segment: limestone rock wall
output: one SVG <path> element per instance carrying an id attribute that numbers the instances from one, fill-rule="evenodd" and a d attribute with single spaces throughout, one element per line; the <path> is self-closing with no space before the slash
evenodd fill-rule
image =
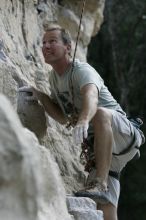
<path id="1" fill-rule="evenodd" d="M 13 107 L 14 111 L 18 113 L 24 127 L 26 126 L 32 131 L 34 131 L 39 139 L 30 132 L 26 131 L 18 121 L 15 126 L 15 122 L 12 118 L 16 118 L 16 114 L 9 114 L 10 104 L 7 105 L 7 101 L 2 101 L 3 112 L 0 118 L 0 125 L 4 125 L 4 127 L 0 127 L 1 131 L 6 127 L 6 132 L 0 132 L 0 148 L 4 148 L 0 155 L 3 159 L 0 162 L 3 175 L 8 171 L 8 181 L 6 176 L 0 177 L 0 198 L 2 198 L 5 205 L 0 210 L 0 216 L 6 216 L 2 219 L 24 219 L 17 217 L 23 215 L 25 219 L 39 219 L 44 220 L 49 219 L 53 220 L 62 219 L 68 219 L 65 203 L 65 192 L 70 193 L 83 185 L 85 174 L 79 159 L 80 151 L 80 146 L 75 146 L 72 140 L 71 132 L 46 115 L 39 103 L 28 105 L 28 103 L 20 101 L 20 95 L 17 91 L 19 87 L 30 84 L 49 94 L 49 86 L 48 82 L 50 66 L 45 64 L 41 51 L 41 40 L 43 33 L 43 27 L 50 22 L 57 22 L 70 31 L 73 39 L 73 49 L 74 47 L 78 29 L 80 13 L 81 13 L 82 1 L 78 0 L 64 0 L 60 1 L 46 0 L 0 0 L 0 93 L 4 94 L 9 100 Z M 90 41 L 91 37 L 97 33 L 103 20 L 104 0 L 92 0 L 86 2 L 77 52 L 76 56 L 82 60 L 86 60 L 87 48 Z M 43 129 L 46 133 L 44 137 L 38 134 L 39 129 Z M 6 199 L 15 197 L 15 206 L 12 199 L 8 200 Z M 7 169 L 11 160 L 11 170 Z M 13 216 L 12 211 L 15 209 L 14 218 L 8 216 Z M 11 125 L 14 129 L 7 129 Z M 37 158 L 33 163 L 33 156 Z M 55 207 L 59 207 L 56 212 L 54 210 Z M 24 159 L 27 154 L 29 155 L 26 160 Z M 38 172 L 34 170 L 37 166 Z M 9 115 L 9 120 L 5 116 Z M 62 209 L 63 216 L 60 214 Z M 41 216 L 36 218 L 37 214 Z M 16 176 L 15 169 L 18 174 Z M 26 169 L 24 164 L 27 164 Z M 57 190 L 55 195 L 55 188 Z M 63 217 L 58 218 L 59 215 Z"/>
<path id="2" fill-rule="evenodd" d="M 59 172 L 58 166 L 49 152 L 45 147 L 40 145 L 35 135 L 31 132 L 22 126 L 16 114 L 7 98 L 0 94 L 0 199 L 1 203 L 0 210 L 0 219 L 7 220 L 48 220 L 46 219 L 55 220 L 59 219 L 64 220 L 69 220 L 71 219 L 67 211 L 65 200 L 65 192 Z"/>

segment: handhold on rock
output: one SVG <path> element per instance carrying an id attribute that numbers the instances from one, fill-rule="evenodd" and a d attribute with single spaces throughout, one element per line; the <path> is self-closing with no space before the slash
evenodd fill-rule
<path id="1" fill-rule="evenodd" d="M 45 136 L 47 128 L 47 120 L 45 112 L 43 106 L 37 101 L 28 101 L 26 100 L 26 96 L 28 96 L 27 92 L 20 92 L 18 93 L 17 104 L 17 112 L 23 125 L 35 133 L 39 140 Z"/>

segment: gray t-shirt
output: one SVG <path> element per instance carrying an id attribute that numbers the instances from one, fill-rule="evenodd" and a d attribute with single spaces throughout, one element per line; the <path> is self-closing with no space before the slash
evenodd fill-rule
<path id="1" fill-rule="evenodd" d="M 71 85 L 73 86 L 74 98 L 74 104 L 77 112 L 80 112 L 82 104 L 82 98 L 80 92 L 81 88 L 86 85 L 91 83 L 96 85 L 99 92 L 99 96 L 98 105 L 99 107 L 103 107 L 120 111 L 124 113 L 120 106 L 117 102 L 113 97 L 105 85 L 103 80 L 94 68 L 89 65 L 90 64 L 83 62 L 78 61 L 80 60 L 75 60 L 74 67 L 72 74 L 71 73 L 71 67 L 65 72 L 63 76 L 59 76 L 54 70 L 51 71 L 49 81 L 50 79 L 51 98 L 52 96 L 53 100 L 59 104 L 65 114 L 69 114 L 73 111 L 72 98 Z M 72 80 L 72 84 L 70 83 Z"/>

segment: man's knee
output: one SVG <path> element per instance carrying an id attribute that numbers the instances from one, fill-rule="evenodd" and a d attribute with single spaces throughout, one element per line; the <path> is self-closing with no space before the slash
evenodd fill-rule
<path id="1" fill-rule="evenodd" d="M 93 127 L 94 126 L 101 126 L 101 125 L 106 123 L 107 124 L 111 125 L 112 117 L 112 115 L 111 110 L 104 108 L 101 107 L 97 108 L 97 111 L 95 115 L 92 120 Z"/>

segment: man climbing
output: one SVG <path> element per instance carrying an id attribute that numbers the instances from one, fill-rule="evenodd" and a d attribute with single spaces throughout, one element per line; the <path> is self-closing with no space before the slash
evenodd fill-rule
<path id="1" fill-rule="evenodd" d="M 50 116 L 62 124 L 70 123 L 73 127 L 73 137 L 76 144 L 82 144 L 83 149 L 86 153 L 87 161 L 86 169 L 90 172 L 85 188 L 75 193 L 76 196 L 82 196 L 89 197 L 98 202 L 98 208 L 104 211 L 104 220 L 117 220 L 117 208 L 120 191 L 120 184 L 118 179 L 118 175 L 127 162 L 131 160 L 136 155 L 139 150 L 137 148 L 143 143 L 143 135 L 141 131 L 135 128 L 131 122 L 127 118 L 125 113 L 120 106 L 112 96 L 108 90 L 99 74 L 88 64 L 75 59 L 72 63 L 71 54 L 71 38 L 69 33 L 58 25 L 51 25 L 46 31 L 43 38 L 43 44 L 42 51 L 46 63 L 51 65 L 53 69 L 50 74 L 50 84 L 51 96 L 49 96 L 32 87 L 23 87 L 18 90 L 20 91 L 31 92 L 32 96 L 28 96 L 29 100 L 37 99 L 41 102 L 49 116 Z"/>

